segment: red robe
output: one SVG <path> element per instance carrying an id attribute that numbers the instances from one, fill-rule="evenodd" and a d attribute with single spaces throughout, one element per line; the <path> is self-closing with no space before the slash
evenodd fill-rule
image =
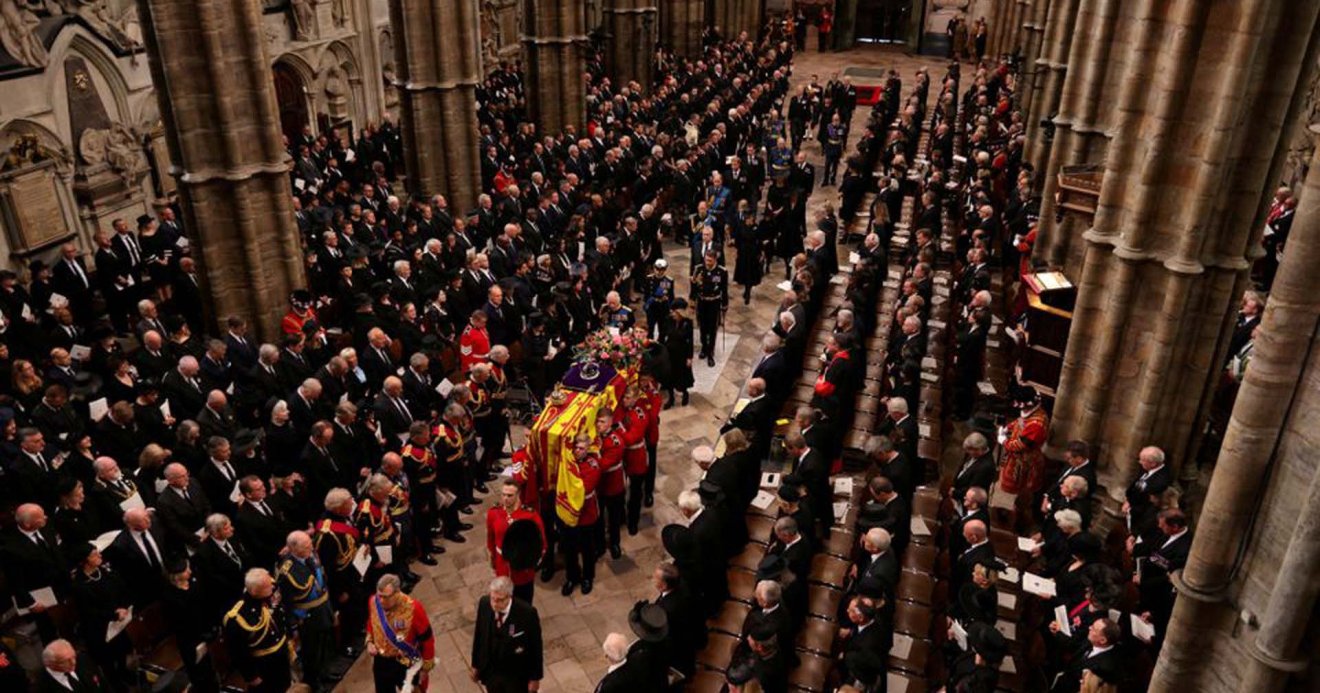
<path id="1" fill-rule="evenodd" d="M 1006 438 L 1003 446 L 1004 452 L 999 484 L 1004 491 L 1016 494 L 1033 494 L 1040 490 L 1044 482 L 1045 462 L 1042 449 L 1048 433 L 1049 420 L 1042 408 L 1037 407 L 1033 412 L 1010 422 L 1005 428 Z"/>
<path id="2" fill-rule="evenodd" d="M 308 307 L 301 316 L 291 309 L 282 319 L 281 327 L 284 334 L 288 335 L 303 334 L 303 326 L 310 320 L 314 320 L 317 318 L 314 308 Z"/>
<path id="3" fill-rule="evenodd" d="M 487 549 L 491 559 L 492 566 L 497 576 L 508 576 L 516 586 L 531 583 L 536 575 L 536 568 L 513 571 L 502 555 L 502 546 L 505 534 L 512 523 L 521 520 L 529 520 L 534 521 L 540 531 L 543 550 L 546 545 L 545 529 L 539 513 L 529 506 L 523 505 L 510 513 L 501 506 L 491 507 L 487 513 Z"/>

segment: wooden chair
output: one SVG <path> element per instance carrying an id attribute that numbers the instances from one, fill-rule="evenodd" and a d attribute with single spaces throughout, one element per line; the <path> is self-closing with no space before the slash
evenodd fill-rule
<path id="1" fill-rule="evenodd" d="M 808 618 L 804 620 L 795 645 L 799 651 L 818 655 L 827 658 L 831 656 L 835 637 L 839 626 L 832 622 L 817 618 Z"/>
<path id="2" fill-rule="evenodd" d="M 727 670 L 736 647 L 739 641 L 737 637 L 722 633 L 711 633 L 708 638 L 707 645 L 701 652 L 697 654 L 696 660 L 698 664 L 707 669 L 723 672 Z"/>
<path id="3" fill-rule="evenodd" d="M 820 585 L 809 585 L 808 592 L 807 611 L 810 616 L 834 622 L 843 598 L 843 592 L 839 590 Z"/>
<path id="4" fill-rule="evenodd" d="M 935 547 L 927 545 L 914 545 L 908 546 L 904 554 L 902 568 L 907 571 L 922 573 L 929 575 L 933 573 L 938 555 L 938 551 Z"/>
<path id="5" fill-rule="evenodd" d="M 755 514 L 747 514 L 745 518 L 749 540 L 756 543 L 764 545 L 768 544 L 772 535 L 775 519 L 765 515 Z"/>
<path id="6" fill-rule="evenodd" d="M 919 678 L 925 678 L 927 672 L 932 645 L 931 641 L 900 634 L 896 634 L 895 639 L 896 645 L 890 652 L 888 660 L 891 669 L 896 669 Z M 899 640 L 904 638 L 910 643 L 906 657 L 900 657 L 895 654 Z"/>
<path id="7" fill-rule="evenodd" d="M 899 602 L 895 603 L 894 618 L 894 629 L 896 633 L 903 633 L 916 638 L 929 638 L 932 615 L 930 608 L 909 602 Z"/>
<path id="8" fill-rule="evenodd" d="M 815 583 L 842 590 L 845 586 L 846 577 L 850 567 L 850 562 L 836 557 L 818 553 L 812 560 L 812 566 L 808 578 L 809 582 Z"/>
<path id="9" fill-rule="evenodd" d="M 684 690 L 688 693 L 721 693 L 725 690 L 726 678 L 723 674 L 709 670 L 698 670 L 688 683 Z"/>
<path id="10" fill-rule="evenodd" d="M 888 678 L 888 685 L 887 690 L 892 691 L 902 690 L 905 693 L 925 693 L 928 689 L 924 677 L 914 676 L 907 675 L 903 673 L 890 671 L 886 674 Z"/>
<path id="11" fill-rule="evenodd" d="M 737 556 L 730 560 L 730 567 L 740 568 L 752 572 L 756 571 L 765 555 L 765 546 L 755 543 L 749 543 L 747 547 Z"/>
<path id="12" fill-rule="evenodd" d="M 831 529 L 829 537 L 822 547 L 823 552 L 843 560 L 851 560 L 852 556 L 857 545 L 858 539 L 856 535 L 845 529 L 836 527 Z"/>
<path id="13" fill-rule="evenodd" d="M 736 636 L 741 636 L 744 622 L 752 607 L 747 604 L 732 600 L 726 600 L 719 613 L 708 622 L 711 629 Z"/>
<path id="14" fill-rule="evenodd" d="M 904 571 L 901 575 L 895 593 L 896 598 L 901 601 L 911 602 L 922 605 L 931 606 L 935 584 L 935 580 L 930 575 L 916 572 Z"/>
<path id="15" fill-rule="evenodd" d="M 755 573 L 736 568 L 730 568 L 727 573 L 729 588 L 730 598 L 751 605 L 755 600 L 755 593 L 756 577 Z"/>
<path id="16" fill-rule="evenodd" d="M 833 666 L 833 660 L 809 653 L 802 653 L 799 658 L 799 665 L 790 672 L 788 682 L 791 688 L 809 693 L 823 693 L 826 689 L 827 678 Z"/>

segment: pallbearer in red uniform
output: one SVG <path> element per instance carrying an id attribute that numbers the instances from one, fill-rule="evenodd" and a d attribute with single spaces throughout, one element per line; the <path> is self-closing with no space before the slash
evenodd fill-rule
<path id="1" fill-rule="evenodd" d="M 599 521 L 599 510 L 597 500 L 597 488 L 600 480 L 601 470 L 598 453 L 591 448 L 592 439 L 587 433 L 579 433 L 575 441 L 574 454 L 577 476 L 583 481 L 584 499 L 577 525 L 570 527 L 560 519 L 558 526 L 565 558 L 566 580 L 560 594 L 568 597 L 580 583 L 584 596 L 593 590 L 596 557 L 595 542 L 595 524 Z"/>
<path id="2" fill-rule="evenodd" d="M 521 502 L 521 491 L 517 482 L 511 479 L 503 482 L 499 506 L 488 509 L 487 518 L 487 551 L 491 565 L 497 575 L 510 577 L 514 585 L 514 595 L 528 603 L 533 603 L 536 564 L 541 558 L 540 551 L 530 562 L 530 567 L 514 568 L 504 553 L 510 528 L 521 521 L 533 523 L 539 536 L 539 546 L 543 548 L 545 544 L 545 536 L 541 518 L 537 511 Z"/>
<path id="3" fill-rule="evenodd" d="M 603 409 L 597 413 L 596 424 L 600 457 L 601 475 L 599 491 L 605 522 L 599 523 L 596 538 L 600 544 L 598 551 L 607 545 L 612 558 L 617 559 L 622 555 L 620 545 L 625 506 L 625 484 L 624 461 L 625 446 L 622 425 L 614 421 L 612 412 Z"/>
<path id="4" fill-rule="evenodd" d="M 491 348 L 490 338 L 486 328 L 487 315 L 481 310 L 475 310 L 471 316 L 469 324 L 465 327 L 460 337 L 460 364 L 461 372 L 465 374 L 470 370 L 473 365 L 486 362 Z"/>
<path id="5" fill-rule="evenodd" d="M 646 477 L 649 464 L 646 446 L 646 437 L 650 418 L 641 403 L 642 395 L 641 390 L 635 386 L 630 386 L 624 393 L 618 416 L 622 427 L 625 446 L 624 461 L 628 480 L 627 523 L 630 536 L 638 533 Z"/>
<path id="6" fill-rule="evenodd" d="M 398 691 L 411 676 L 414 690 L 426 691 L 428 684 L 429 673 L 435 666 L 435 648 L 434 635 L 425 610 L 421 602 L 403 594 L 399 577 L 388 574 L 378 579 L 375 595 L 369 598 L 368 610 L 367 651 L 373 658 L 373 675 L 376 691 Z"/>
<path id="7" fill-rule="evenodd" d="M 535 510 L 541 510 L 541 495 L 539 486 L 538 471 L 534 462 L 524 446 L 514 451 L 510 466 L 510 477 L 520 488 L 520 503 Z"/>
<path id="8" fill-rule="evenodd" d="M 653 507 L 654 499 L 654 491 L 657 467 L 660 414 L 664 407 L 659 385 L 655 378 L 649 375 L 645 375 L 639 380 L 644 395 L 641 401 L 648 414 L 648 424 L 646 436 L 646 446 L 649 463 L 645 477 L 644 494 L 644 507 Z"/>
<path id="9" fill-rule="evenodd" d="M 1004 452 L 999 482 L 1000 488 L 1007 492 L 1017 494 L 1020 501 L 1027 502 L 1043 485 L 1045 462 L 1042 449 L 1048 433 L 1049 419 L 1041 407 L 1039 393 L 1032 387 L 1020 387 L 1014 394 L 1014 401 L 1019 411 L 1019 417 L 1006 425 L 1001 435 L 1001 442 Z"/>

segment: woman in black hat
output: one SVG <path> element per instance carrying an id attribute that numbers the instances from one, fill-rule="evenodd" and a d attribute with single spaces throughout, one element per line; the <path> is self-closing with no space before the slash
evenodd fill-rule
<path id="1" fill-rule="evenodd" d="M 90 514 L 85 507 L 85 494 L 83 482 L 65 476 L 58 485 L 59 501 L 51 519 L 51 523 L 65 546 L 72 548 L 85 544 L 95 538 L 99 533 Z"/>
<path id="2" fill-rule="evenodd" d="M 1070 609 L 1084 601 L 1088 582 L 1093 574 L 1092 566 L 1098 566 L 1102 551 L 1102 544 L 1100 538 L 1088 532 L 1079 532 L 1068 539 L 1068 549 L 1072 560 L 1056 578 L 1056 598 Z"/>
<path id="3" fill-rule="evenodd" d="M 127 585 L 120 576 L 104 563 L 100 551 L 89 542 L 81 542 L 69 549 L 70 560 L 76 566 L 71 591 L 79 618 L 79 629 L 91 655 L 103 672 L 109 691 L 128 691 L 129 674 L 126 661 L 131 645 L 124 629 L 107 642 L 109 624 L 128 618 L 132 601 Z"/>
<path id="4" fill-rule="evenodd" d="M 695 382 L 692 366 L 692 356 L 694 348 L 693 323 L 686 313 L 688 306 L 686 299 L 676 298 L 671 305 L 669 320 L 662 330 L 661 340 L 668 352 L 669 362 L 669 376 L 664 384 L 668 396 L 665 409 L 672 407 L 674 402 L 674 391 L 679 390 L 682 394 L 682 405 L 687 406 L 689 402 L 689 390 Z"/>
<path id="5" fill-rule="evenodd" d="M 744 305 L 750 304 L 752 290 L 761 283 L 764 260 L 762 253 L 762 245 L 754 215 L 747 200 L 739 200 L 738 210 L 730 224 L 730 233 L 737 250 L 733 280 L 743 286 Z"/>
<path id="6" fill-rule="evenodd" d="M 1007 644 L 1005 638 L 991 625 L 976 623 L 967 629 L 968 650 L 959 654 L 951 664 L 945 690 L 951 693 L 992 693 L 997 689 L 998 667 L 1007 653 Z"/>
<path id="7" fill-rule="evenodd" d="M 174 636 L 189 679 L 190 689 L 199 693 L 210 693 L 218 689 L 215 673 L 208 653 L 198 654 L 198 646 L 215 637 L 217 626 L 206 619 L 197 617 L 207 608 L 206 596 L 198 590 L 189 563 L 185 558 L 175 561 L 170 561 L 166 567 L 168 581 L 161 598 L 166 620 Z"/>

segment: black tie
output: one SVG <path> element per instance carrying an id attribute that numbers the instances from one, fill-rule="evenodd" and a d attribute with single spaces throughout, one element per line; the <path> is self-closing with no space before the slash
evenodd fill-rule
<path id="1" fill-rule="evenodd" d="M 232 560 L 236 563 L 241 564 L 241 562 L 238 556 L 230 544 L 226 542 L 223 546 L 225 552 L 229 557 Z"/>
<path id="2" fill-rule="evenodd" d="M 39 453 L 33 456 L 34 462 L 41 468 L 43 472 L 49 472 L 50 470 L 48 465 L 42 454 Z"/>
<path id="3" fill-rule="evenodd" d="M 160 569 L 161 565 L 161 559 L 147 533 L 144 531 L 140 533 L 141 539 L 147 555 L 148 561 L 152 568 Z"/>
<path id="4" fill-rule="evenodd" d="M 39 532 L 34 532 L 33 537 L 36 544 L 44 550 L 49 550 L 49 545 L 44 538 Z"/>

